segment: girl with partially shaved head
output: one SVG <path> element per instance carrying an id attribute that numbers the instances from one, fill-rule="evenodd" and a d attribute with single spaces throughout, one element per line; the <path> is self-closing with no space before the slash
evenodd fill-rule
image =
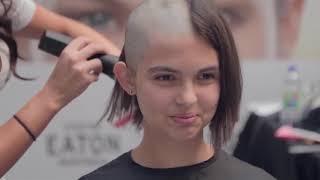
<path id="1" fill-rule="evenodd" d="M 114 68 L 114 74 L 117 79 L 106 115 L 109 122 L 128 113 L 132 115 L 133 123 L 144 132 L 141 143 L 135 148 L 119 157 L 102 167 L 87 175 L 83 176 L 80 180 L 104 180 L 108 179 L 117 180 L 195 180 L 274 180 L 270 175 L 259 169 L 240 161 L 224 152 L 221 147 L 228 139 L 232 129 L 238 117 L 242 86 L 239 60 L 232 36 L 226 24 L 210 2 L 206 0 L 147 0 L 133 11 L 128 20 L 125 44 L 119 61 Z M 206 143 L 204 139 L 204 129 L 208 125 L 211 135 L 211 143 Z"/>

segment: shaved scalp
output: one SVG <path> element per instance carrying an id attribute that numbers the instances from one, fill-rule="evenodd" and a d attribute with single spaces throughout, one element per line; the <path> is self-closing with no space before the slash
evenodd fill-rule
<path id="1" fill-rule="evenodd" d="M 126 56 L 126 60 L 129 67 L 135 69 L 136 65 L 139 60 L 143 59 L 143 56 L 153 37 L 161 35 L 161 37 L 170 38 L 175 38 L 180 37 L 184 35 L 193 33 L 194 31 L 191 20 L 190 11 L 188 4 L 186 0 L 146 0 L 132 12 L 128 20 L 127 27 L 125 44 L 124 49 Z"/>

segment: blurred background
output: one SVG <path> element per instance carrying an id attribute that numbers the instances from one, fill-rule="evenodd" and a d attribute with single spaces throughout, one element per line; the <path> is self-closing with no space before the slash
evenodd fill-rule
<path id="1" fill-rule="evenodd" d="M 240 119 L 234 130 L 234 135 L 224 149 L 239 158 L 264 169 L 280 180 L 320 180 L 320 147 L 319 143 L 320 121 L 319 106 L 320 90 L 320 22 L 319 0 L 215 0 L 218 8 L 229 24 L 232 30 L 240 56 L 242 65 L 244 88 Z M 54 120 L 20 161 L 11 169 L 6 178 L 10 180 L 37 180 L 76 179 L 104 164 L 133 147 L 139 142 L 140 135 L 135 128 L 129 125 L 118 128 L 104 122 L 96 124 L 103 113 L 114 83 L 109 77 L 103 75 L 98 83 L 94 84 L 82 95 L 74 101 L 56 116 Z M 90 25 L 113 41 L 120 49 L 123 45 L 126 19 L 130 13 L 142 0 L 36 0 L 36 2 L 54 11 Z M 12 78 L 4 89 L 0 91 L 0 114 L 1 120 L 9 119 L 46 81 L 57 59 L 37 49 L 38 41 L 19 38 L 18 43 L 21 55 L 27 61 L 22 61 L 18 66 L 18 71 L 22 76 L 38 78 L 34 81 L 23 81 Z M 292 124 L 297 128 L 309 131 L 298 134 L 304 138 L 290 138 L 277 131 L 284 124 Z M 293 120 L 292 115 L 297 118 Z"/>

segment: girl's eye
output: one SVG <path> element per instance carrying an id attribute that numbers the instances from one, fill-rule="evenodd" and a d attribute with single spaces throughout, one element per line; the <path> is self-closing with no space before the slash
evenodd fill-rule
<path id="1" fill-rule="evenodd" d="M 159 76 L 155 76 L 155 80 L 164 81 L 171 81 L 175 79 L 173 75 L 157 75 Z"/>
<path id="2" fill-rule="evenodd" d="M 216 78 L 216 75 L 213 73 L 202 73 L 201 75 L 200 73 L 199 79 L 202 80 L 212 80 Z"/>

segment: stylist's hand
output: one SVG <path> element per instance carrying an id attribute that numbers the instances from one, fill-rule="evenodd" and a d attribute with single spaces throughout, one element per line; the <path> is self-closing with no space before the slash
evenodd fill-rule
<path id="1" fill-rule="evenodd" d="M 88 61 L 87 59 L 97 53 L 106 53 L 104 45 L 95 43 L 93 43 L 89 40 L 83 37 L 79 37 L 72 41 L 63 51 L 52 73 L 47 82 L 42 90 L 42 93 L 49 97 L 53 105 L 59 109 L 66 105 L 76 97 L 80 95 L 90 84 L 98 80 L 99 75 L 102 71 L 102 62 L 98 59 L 93 59 Z"/>

